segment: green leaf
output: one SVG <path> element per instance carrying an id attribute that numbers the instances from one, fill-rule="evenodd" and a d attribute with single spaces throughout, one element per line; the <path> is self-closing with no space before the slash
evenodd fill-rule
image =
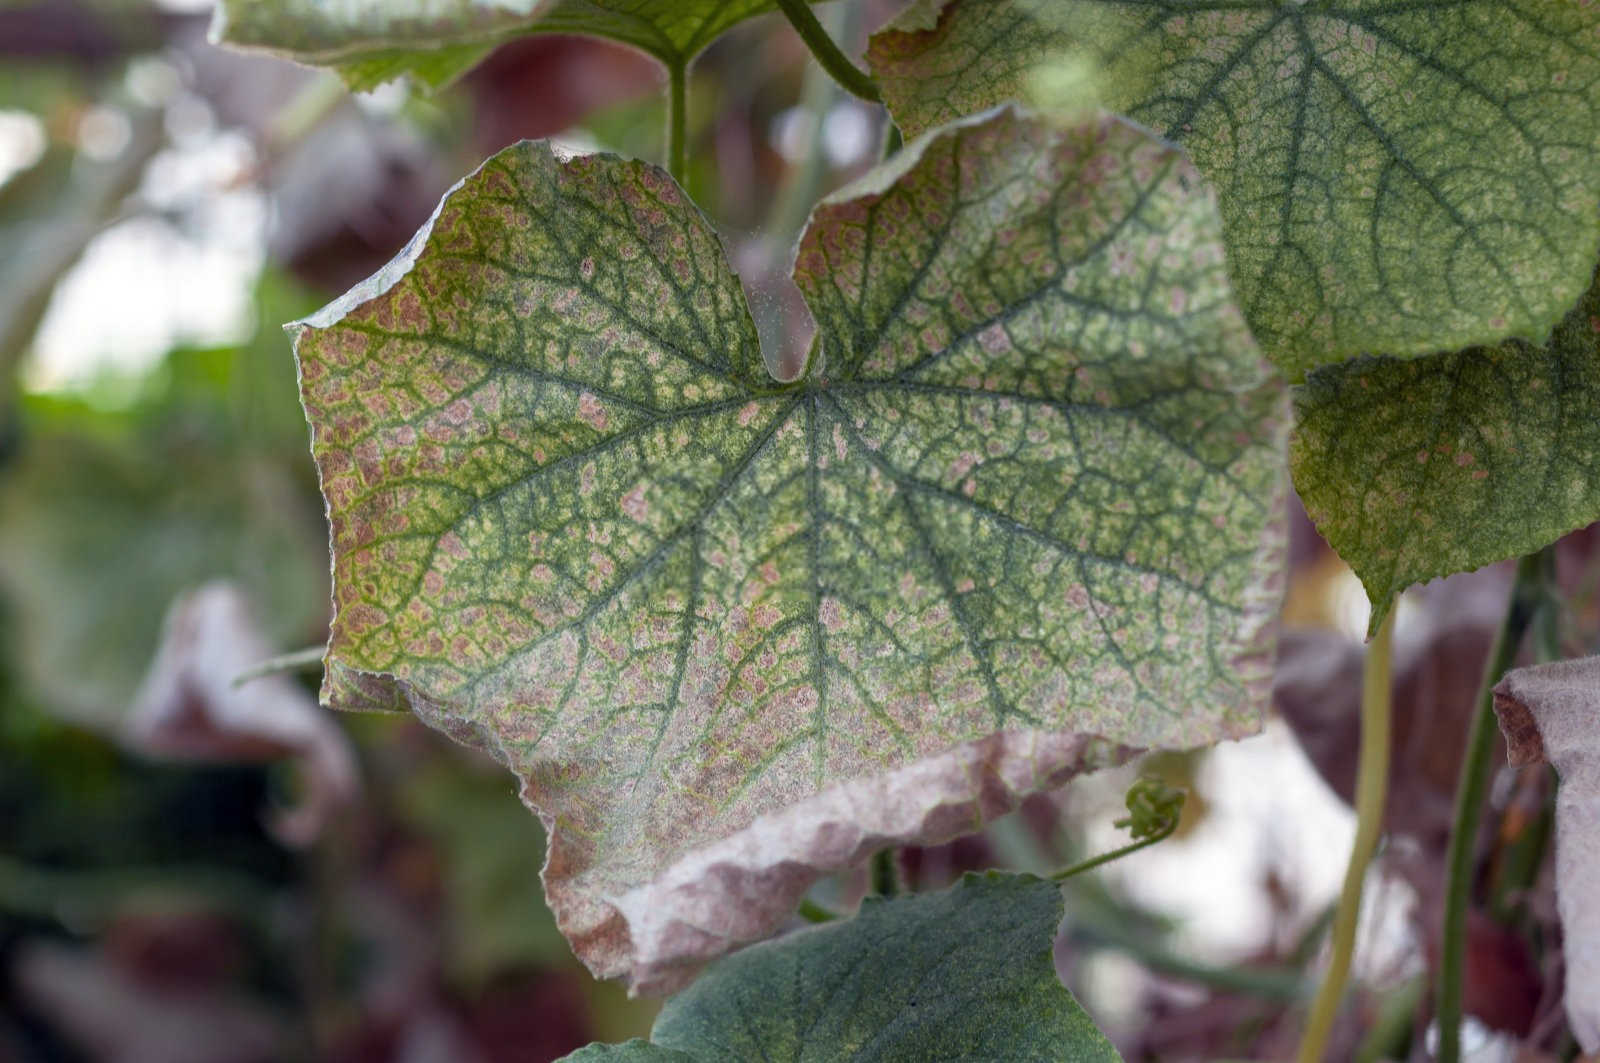
<path id="1" fill-rule="evenodd" d="M 773 8 L 772 0 L 396 0 L 357 0 L 331 5 L 321 0 L 219 0 L 211 29 L 213 43 L 263 52 L 310 65 L 336 67 L 353 90 L 365 90 L 406 73 L 435 88 L 447 83 L 477 63 L 494 45 L 516 36 L 537 33 L 571 33 L 605 37 L 638 48 L 671 67 L 681 67 L 734 24 Z"/>
<path id="2" fill-rule="evenodd" d="M 561 1058 L 561 1063 L 693 1063 L 695 1057 L 639 1039 L 633 1039 L 619 1044 L 592 1044 Z"/>
<path id="3" fill-rule="evenodd" d="M 1413 360 L 1367 359 L 1314 371 L 1296 395 L 1298 425 L 1290 447 L 1294 480 L 1311 517 L 1327 540 L 1360 576 L 1374 605 L 1373 631 L 1390 599 L 1409 585 L 1532 551 L 1600 518 L 1600 348 L 1600 285 L 1595 285 L 1557 328 L 1549 344 L 1541 348 L 1517 341 Z"/>
<path id="4" fill-rule="evenodd" d="M 7 467 L 0 483 L 0 591 L 26 620 L 16 639 L 17 666 L 31 688 L 54 711 L 81 724 L 110 728 L 121 719 L 158 644 L 163 614 L 177 593 L 219 575 L 237 579 L 250 589 L 278 644 L 314 637 L 326 612 L 326 567 L 320 563 L 315 508 L 283 466 L 223 448 L 213 449 L 191 436 L 160 441 L 96 439 L 85 433 L 27 422 L 22 456 Z"/>
<path id="5" fill-rule="evenodd" d="M 950 890 L 887 901 L 869 897 L 856 918 L 790 934 L 723 960 L 666 1005 L 656 1023 L 650 1046 L 638 1041 L 602 1053 L 594 1045 L 566 1059 L 686 1060 L 960 1060 L 1118 1061 L 1121 1057 L 1056 977 L 1051 946 L 1064 910 L 1059 886 L 1027 875 L 970 874 Z"/>
<path id="6" fill-rule="evenodd" d="M 1296 371 L 1366 353 L 1415 356 L 1514 337 L 1540 343 L 1584 291 L 1600 245 L 1600 103 L 1599 6 L 1562 0 L 1220 0 L 952 0 L 935 24 L 926 3 L 913 8 L 907 24 L 876 35 L 868 54 L 896 121 L 912 131 L 944 119 L 955 108 L 992 104 L 1019 93 L 1022 59 L 1068 50 L 1096 64 L 1103 103 L 1182 143 L 1219 191 L 1231 271 L 1254 333 L 1277 364 Z"/>
<path id="7" fill-rule="evenodd" d="M 1005 801 L 1139 746 L 1194 746 L 1255 729 L 1264 692 L 1281 549 L 1283 385 L 1261 360 L 1228 293 L 1215 208 L 1179 151 L 1118 120 L 1069 129 L 1006 110 L 938 131 L 815 211 L 794 272 L 820 333 L 806 377 L 787 385 L 768 375 L 741 289 L 710 226 L 659 168 L 602 155 L 560 160 L 539 143 L 507 148 L 456 189 L 399 260 L 296 330 L 304 399 L 333 527 L 336 609 L 324 695 L 336 707 L 404 707 L 503 758 L 552 828 L 546 889 L 563 930 L 592 968 L 655 985 L 682 979 L 673 966 L 767 933 L 821 868 L 848 864 L 880 842 L 968 831 Z"/>

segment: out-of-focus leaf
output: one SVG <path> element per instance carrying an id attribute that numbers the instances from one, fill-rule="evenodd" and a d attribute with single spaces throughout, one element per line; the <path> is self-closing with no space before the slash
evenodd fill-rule
<path id="1" fill-rule="evenodd" d="M 191 987 L 182 992 L 144 983 L 102 954 L 39 942 L 19 950 L 14 969 L 6 973 L 19 994 L 89 1058 L 104 1063 L 263 1063 L 282 1058 L 290 1037 L 284 1024 L 265 1007 L 220 989 Z"/>
<path id="2" fill-rule="evenodd" d="M 1507 742 L 1509 761 L 1514 765 L 1550 762 L 1560 776 L 1556 807 L 1556 879 L 1566 973 L 1565 998 L 1568 1021 L 1584 1053 L 1600 1053 L 1600 888 L 1600 725 L 1600 656 L 1515 669 L 1494 690 L 1494 706 Z"/>
<path id="3" fill-rule="evenodd" d="M 1412 584 L 1530 552 L 1600 518 L 1600 316 L 1600 286 L 1598 282 L 1567 315 L 1543 348 L 1519 341 L 1414 359 L 1363 359 L 1314 371 L 1295 395 L 1297 418 L 1289 454 L 1295 484 L 1316 527 L 1360 577 L 1374 606 L 1371 623 L 1374 632 L 1393 596 Z"/>
<path id="4" fill-rule="evenodd" d="M 230 583 L 213 582 L 180 597 L 170 608 L 159 649 L 119 733 L 136 750 L 153 755 L 228 761 L 298 757 L 304 772 L 307 793 L 297 808 L 277 818 L 277 835 L 292 844 L 306 844 L 316 839 L 328 817 L 354 797 L 360 785 L 354 758 L 344 735 L 295 681 L 279 673 L 235 684 L 235 677 L 273 654 L 273 647 L 261 632 L 242 593 Z"/>
<path id="5" fill-rule="evenodd" d="M 1574 0 L 1348 0 L 1342 3 L 1223 0 L 956 0 L 914 5 L 903 22 L 876 36 L 869 55 L 897 121 L 912 133 L 950 116 L 950 108 L 990 105 L 1016 94 L 1019 61 L 1054 51 L 1074 52 L 1093 67 L 1102 104 L 1180 142 L 1219 191 L 1231 273 L 1252 329 L 1273 361 L 1294 372 L 1368 353 L 1414 356 L 1516 338 L 1541 344 L 1589 284 L 1600 240 L 1600 55 L 1594 50 L 1600 7 Z"/>
<path id="6" fill-rule="evenodd" d="M 399 260 L 297 330 L 303 393 L 333 527 L 337 607 L 323 696 L 335 706 L 404 708 L 507 761 L 552 829 L 545 884 L 563 930 L 592 969 L 657 989 L 682 980 L 700 960 L 771 931 L 816 876 L 887 844 L 947 839 L 1069 773 L 1139 746 L 1190 747 L 1257 727 L 1282 555 L 1282 384 L 1261 360 L 1228 293 L 1214 205 L 1178 151 L 1117 119 L 1070 128 L 1005 109 L 939 130 L 818 209 L 799 249 L 795 276 L 819 322 L 819 348 L 804 379 L 784 384 L 768 374 L 740 288 L 711 229 L 661 170 L 600 155 L 560 161 L 542 144 L 511 147 L 462 184 Z"/>
<path id="7" fill-rule="evenodd" d="M 163 611 L 176 594 L 204 579 L 225 574 L 239 580 L 260 603 L 275 642 L 298 645 L 313 637 L 326 607 L 320 591 L 325 577 L 317 560 L 322 538 L 298 485 L 278 466 L 216 453 L 180 443 L 151 452 L 86 438 L 68 430 L 34 433 L 25 443 L 25 453 L 0 476 L 0 587 L 20 617 L 15 644 L 19 673 L 53 710 L 92 726 L 112 727 L 130 701 L 157 645 Z"/>
<path id="8" fill-rule="evenodd" d="M 518 801 L 503 772 L 468 772 L 453 761 L 440 764 L 408 783 L 399 795 L 407 812 L 426 832 L 441 853 L 446 903 L 450 922 L 448 937 L 452 973 L 467 985 L 483 985 L 505 970 L 536 967 L 552 968 L 570 961 L 569 952 L 544 901 L 537 876 L 545 856 L 542 829 Z"/>
<path id="9" fill-rule="evenodd" d="M 1041 11 L 1037 0 L 1006 0 L 948 3 L 944 0 L 914 0 L 890 24 L 872 36 L 866 57 L 896 122 L 910 136 L 932 126 L 1013 99 L 1045 104 L 1050 96 L 1067 109 L 1093 105 L 1099 97 L 1097 70 L 1068 35 L 1056 31 L 1049 11 Z"/>
<path id="10" fill-rule="evenodd" d="M 176 352 L 141 384 L 146 394 L 127 409 L 105 410 L 71 397 L 28 396 L 16 453 L 0 469 L 0 589 L 12 613 L 10 651 L 18 679 L 51 711 L 98 728 L 115 729 L 156 650 L 166 607 L 178 594 L 212 578 L 232 578 L 257 604 L 270 643 L 298 647 L 320 640 L 327 613 L 326 539 L 311 479 L 303 470 L 304 427 L 294 408 L 294 375 L 275 335 L 243 348 Z M 305 304 L 273 283 L 261 290 L 269 312 Z"/>
<path id="11" fill-rule="evenodd" d="M 135 189 L 146 164 L 164 143 L 160 112 L 146 110 L 131 114 L 129 142 L 112 160 L 90 161 L 59 145 L 47 149 L 39 163 L 0 186 L 0 245 L 6 252 L 0 259 L 0 418 L 7 417 L 16 368 L 43 317 L 55 285 L 81 255 L 92 239 L 111 222 L 126 197 Z"/>
<path id="12" fill-rule="evenodd" d="M 216 43 L 265 52 L 304 63 L 337 69 L 354 90 L 369 89 L 393 77 L 409 73 L 434 88 L 449 82 L 478 62 L 497 42 L 528 33 L 576 33 L 610 38 L 644 51 L 671 67 L 681 67 L 730 27 L 745 19 L 773 9 L 772 0 L 403 0 L 359 0 L 333 5 L 313 0 L 220 0 L 210 33 Z"/>
<path id="13" fill-rule="evenodd" d="M 869 898 L 853 919 L 802 931 L 722 960 L 664 1007 L 648 1043 L 588 1047 L 567 1060 L 663 1063 L 769 1059 L 842 1060 L 966 1060 L 1115 1061 L 1121 1058 L 1057 978 L 1051 944 L 1063 912 L 1060 886 L 1027 875 L 969 875 L 950 890 L 889 900 Z"/>

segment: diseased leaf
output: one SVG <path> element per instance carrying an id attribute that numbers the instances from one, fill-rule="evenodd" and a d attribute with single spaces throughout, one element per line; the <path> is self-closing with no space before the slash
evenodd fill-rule
<path id="1" fill-rule="evenodd" d="M 1294 482 L 1317 528 L 1360 577 L 1374 606 L 1371 629 L 1375 631 L 1392 596 L 1414 583 L 1530 552 L 1600 518 L 1600 416 L 1600 287 L 1592 287 L 1541 349 L 1519 341 L 1411 360 L 1364 359 L 1315 371 L 1296 395 L 1297 422 L 1290 449 Z"/>
<path id="2" fill-rule="evenodd" d="M 1281 551 L 1283 386 L 1260 359 L 1228 292 L 1214 206 L 1179 152 L 1118 120 L 1069 129 L 1006 110 L 941 130 L 816 210 L 794 273 L 818 320 L 819 340 L 804 379 L 785 385 L 768 375 L 741 291 L 713 231 L 660 169 L 603 155 L 560 161 L 542 144 L 511 147 L 466 180 L 396 263 L 296 330 L 304 399 L 333 527 L 336 614 L 323 696 L 339 707 L 403 707 L 506 760 L 551 828 L 545 887 L 563 930 L 592 969 L 656 989 L 679 982 L 699 959 L 771 932 L 822 868 L 842 867 L 884 844 L 952 837 L 1079 768 L 1127 755 L 1122 747 L 1191 746 L 1254 730 L 1264 698 Z"/>
<path id="3" fill-rule="evenodd" d="M 1012 100 L 1063 106 L 1098 105 L 1102 96 L 1096 71 L 1086 70 L 1085 51 L 1058 27 L 1059 15 L 1041 7 L 1042 0 L 999 0 L 993 3 L 940 0 L 914 0 L 890 24 L 871 36 L 866 57 L 894 119 L 907 135 L 915 135 L 935 125 Z M 1052 81 L 1063 68 L 1085 75 L 1071 86 L 1081 97 L 1040 100 L 1041 81 Z"/>
<path id="4" fill-rule="evenodd" d="M 1232 275 L 1252 329 L 1273 361 L 1294 372 L 1365 353 L 1413 356 L 1516 337 L 1540 344 L 1585 289 L 1600 246 L 1600 53 L 1600 6 L 1568 0 L 1308 0 L 951 0 L 934 25 L 927 2 L 914 6 L 906 23 L 875 35 L 868 56 L 897 122 L 912 132 L 949 117 L 953 109 L 992 104 L 1017 94 L 1029 58 L 1067 50 L 1097 63 L 1103 104 L 1181 142 L 1218 190 Z"/>
<path id="5" fill-rule="evenodd" d="M 1509 761 L 1514 765 L 1550 762 L 1560 776 L 1555 812 L 1556 828 L 1555 858 L 1559 915 L 1562 921 L 1566 1013 L 1574 1035 L 1585 1053 L 1600 1053 L 1600 891 L 1595 888 L 1600 879 L 1600 728 L 1600 656 L 1514 669 L 1494 690 L 1494 706 L 1507 742 Z"/>
<path id="6" fill-rule="evenodd" d="M 960 1060 L 1118 1061 L 1120 1056 L 1056 977 L 1051 946 L 1063 912 L 1060 886 L 1029 876 L 991 874 L 967 876 L 952 889 L 887 901 L 870 897 L 855 918 L 798 932 L 723 960 L 665 1006 L 652 1031 L 652 1043 L 587 1047 L 567 1060 L 713 1061 L 730 1060 Z"/>
<path id="7" fill-rule="evenodd" d="M 355 0 L 331 5 L 321 0 L 219 0 L 211 29 L 212 42 L 264 52 L 306 64 L 336 68 L 353 90 L 365 90 L 406 73 L 435 88 L 447 83 L 476 64 L 493 46 L 513 37 L 533 33 L 571 33 L 605 37 L 640 49 L 671 67 L 685 64 L 730 27 L 747 18 L 773 9 L 772 0 L 398 0 Z"/>

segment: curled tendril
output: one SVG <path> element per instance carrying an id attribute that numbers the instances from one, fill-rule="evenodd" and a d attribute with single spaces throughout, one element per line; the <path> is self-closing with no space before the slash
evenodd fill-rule
<path id="1" fill-rule="evenodd" d="M 1159 779 L 1147 776 L 1137 779 L 1128 789 L 1125 800 L 1129 815 L 1113 822 L 1115 827 L 1128 829 L 1133 839 L 1144 839 L 1169 833 L 1176 827 L 1187 795 L 1183 789 L 1171 786 Z"/>
<path id="2" fill-rule="evenodd" d="M 1125 801 L 1130 815 L 1114 822 L 1114 826 L 1128 829 L 1134 840 L 1128 845 L 1078 863 L 1051 876 L 1057 882 L 1152 845 L 1171 835 L 1177 828 L 1186 794 L 1184 790 L 1173 787 L 1154 777 L 1141 777 L 1130 786 Z"/>

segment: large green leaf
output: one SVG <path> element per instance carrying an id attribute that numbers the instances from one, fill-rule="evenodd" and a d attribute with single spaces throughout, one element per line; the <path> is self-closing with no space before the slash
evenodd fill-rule
<path id="1" fill-rule="evenodd" d="M 1090 1063 L 1121 1058 L 1055 975 L 1051 944 L 1063 912 L 1060 886 L 1025 875 L 970 875 L 950 890 L 887 901 L 870 897 L 854 919 L 795 933 L 723 960 L 665 1006 L 648 1043 L 590 1047 L 566 1058 L 571 1061 L 658 1061 L 787 1060 L 826 1063 L 830 1061 L 1022 1060 Z"/>
<path id="2" fill-rule="evenodd" d="M 512 37 L 532 33 L 572 33 L 606 37 L 640 49 L 671 67 L 683 66 L 727 29 L 747 18 L 773 9 L 772 0 L 398 0 L 352 0 L 334 5 L 319 0 L 219 0 L 211 30 L 214 42 L 264 52 L 303 63 L 337 68 L 354 90 L 366 89 L 403 74 L 411 74 L 431 86 L 443 85 L 476 64 L 494 45 Z"/>
<path id="3" fill-rule="evenodd" d="M 1023 91 L 1027 58 L 1061 51 L 1087 57 L 1102 69 L 1095 83 L 1104 104 L 1182 142 L 1219 191 L 1231 270 L 1252 328 L 1273 360 L 1295 371 L 1365 353 L 1415 356 L 1516 337 L 1540 343 L 1583 292 L 1600 247 L 1600 5 L 1562 0 L 953 0 L 935 21 L 928 2 L 913 6 L 904 25 L 876 35 L 868 55 L 897 121 L 913 130 L 944 119 L 955 109 L 991 104 Z"/>
<path id="4" fill-rule="evenodd" d="M 768 375 L 743 296 L 714 233 L 672 180 L 652 165 L 597 155 L 562 161 L 538 143 L 507 148 L 456 189 L 399 260 L 296 330 L 304 398 L 333 527 L 336 612 L 324 693 L 338 707 L 402 707 L 499 754 L 552 827 L 546 887 L 563 929 L 592 968 L 652 985 L 675 960 L 763 935 L 803 891 L 815 867 L 845 864 L 883 840 L 967 831 L 1010 799 L 1129 746 L 1190 746 L 1253 730 L 1262 699 L 1278 575 L 1285 398 L 1229 297 L 1215 207 L 1179 151 L 1118 120 L 1068 130 L 1007 110 L 941 130 L 815 211 L 794 274 L 818 320 L 819 340 L 804 379 L 785 385 Z"/>
<path id="5" fill-rule="evenodd" d="M 1374 605 L 1374 631 L 1390 598 L 1411 584 L 1529 552 L 1600 518 L 1600 301 L 1599 285 L 1592 287 L 1543 348 L 1516 341 L 1413 360 L 1366 359 L 1315 371 L 1297 394 L 1298 425 L 1290 448 L 1294 479 L 1313 522 L 1361 578 Z"/>

